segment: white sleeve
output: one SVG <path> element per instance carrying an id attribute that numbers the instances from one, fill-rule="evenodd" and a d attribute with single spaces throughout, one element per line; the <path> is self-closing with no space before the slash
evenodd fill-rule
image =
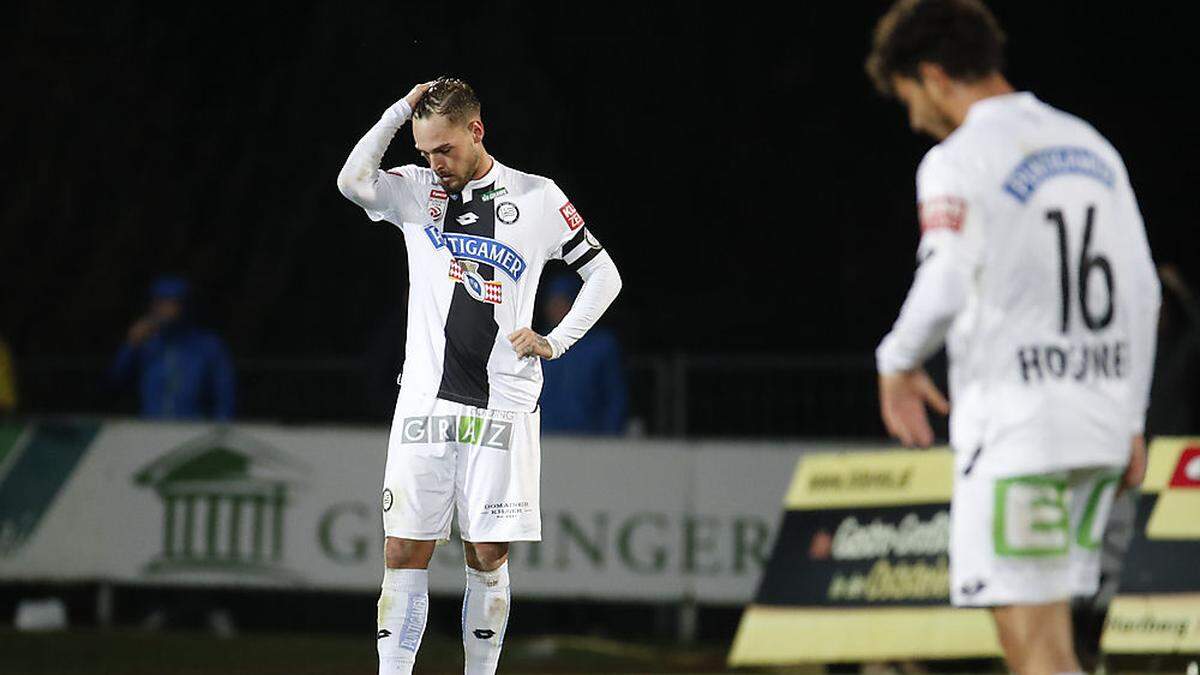
<path id="1" fill-rule="evenodd" d="M 877 371 L 882 375 L 917 369 L 941 346 L 954 319 L 966 304 L 981 255 L 983 235 L 982 210 L 973 202 L 960 172 L 946 160 L 941 149 L 934 147 L 923 160 L 917 176 L 918 211 L 922 233 L 918 253 L 919 267 L 897 321 L 876 350 Z"/>
<path id="2" fill-rule="evenodd" d="M 615 264 L 599 242 L 589 231 L 582 216 L 557 185 L 552 182 L 547 186 L 544 220 L 551 248 L 548 258 L 562 260 L 583 279 L 583 285 L 571 308 L 561 322 L 547 336 L 555 359 L 560 357 L 596 323 L 619 293 L 623 283 Z"/>
<path id="3" fill-rule="evenodd" d="M 381 118 L 356 144 L 338 175 L 337 184 L 340 192 L 347 198 L 362 207 L 373 221 L 388 219 L 399 224 L 402 217 L 400 210 L 407 193 L 406 178 L 398 173 L 380 171 L 380 165 L 384 154 L 396 132 L 411 116 L 411 108 L 405 100 L 401 99 L 384 113 Z"/>
<path id="4" fill-rule="evenodd" d="M 1133 288 L 1127 297 L 1132 306 L 1134 316 L 1131 322 L 1130 345 L 1131 358 L 1130 401 L 1132 434 L 1143 434 L 1153 376 L 1159 314 L 1161 302 L 1161 286 L 1145 232 L 1144 223 L 1133 192 L 1126 178 L 1127 205 L 1130 229 L 1132 234 L 1130 256 L 1133 269 Z"/>
<path id="5" fill-rule="evenodd" d="M 584 282 L 571 308 L 559 324 L 546 336 L 553 353 L 552 358 L 558 358 L 585 334 L 600 318 L 621 290 L 622 282 L 615 264 L 607 252 L 600 249 L 598 254 L 577 270 Z"/>

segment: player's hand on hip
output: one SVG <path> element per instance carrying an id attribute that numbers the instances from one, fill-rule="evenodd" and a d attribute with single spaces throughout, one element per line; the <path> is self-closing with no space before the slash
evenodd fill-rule
<path id="1" fill-rule="evenodd" d="M 414 108 L 419 101 L 424 95 L 427 90 L 433 85 L 435 81 L 427 82 L 415 85 L 404 98 L 410 107 Z"/>
<path id="2" fill-rule="evenodd" d="M 553 353 L 550 344 L 546 338 L 538 334 L 529 328 L 522 328 L 507 336 L 517 354 L 522 357 L 538 356 L 544 359 L 552 359 Z"/>
<path id="3" fill-rule="evenodd" d="M 1118 491 L 1118 495 L 1126 490 L 1137 488 L 1143 482 L 1147 467 L 1147 454 L 1144 435 L 1140 434 L 1132 436 L 1130 459 L 1125 471 Z"/>
<path id="4" fill-rule="evenodd" d="M 907 446 L 927 447 L 932 444 L 934 438 L 925 407 L 927 405 L 943 415 L 949 414 L 950 404 L 923 369 L 879 375 L 879 393 L 882 419 L 889 434 Z"/>

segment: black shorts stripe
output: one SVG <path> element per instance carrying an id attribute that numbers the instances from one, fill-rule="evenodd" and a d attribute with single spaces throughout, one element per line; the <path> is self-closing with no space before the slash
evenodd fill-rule
<path id="1" fill-rule="evenodd" d="M 571 270 L 576 271 L 580 269 L 597 256 L 604 248 L 592 248 L 573 262 L 568 265 Z"/>
<path id="2" fill-rule="evenodd" d="M 438 398 L 486 408 L 489 398 L 488 362 L 499 329 L 493 305 L 473 299 L 462 283 L 455 285 L 445 327 L 445 351 L 442 376 Z M 490 238 L 495 236 L 495 211 L 493 202 L 474 199 L 465 205 L 459 195 L 447 203 L 443 231 L 449 233 L 461 233 Z M 480 263 L 477 272 L 486 280 L 494 280 L 495 271 L 492 266 Z M 473 213 L 478 219 L 466 225 L 459 223 L 458 218 L 467 213 Z M 474 189 L 474 194 L 483 194 L 493 189 L 493 185 Z"/>

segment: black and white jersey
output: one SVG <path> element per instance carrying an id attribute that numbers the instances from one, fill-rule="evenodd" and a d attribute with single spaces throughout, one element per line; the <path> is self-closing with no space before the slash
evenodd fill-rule
<path id="1" fill-rule="evenodd" d="M 506 336 L 532 322 L 539 279 L 546 261 L 562 258 L 575 271 L 586 272 L 590 267 L 610 262 L 607 254 L 588 230 L 580 213 L 552 180 L 514 170 L 496 161 L 486 175 L 467 184 L 459 194 L 450 194 L 438 184 L 436 174 L 428 168 L 408 165 L 377 174 L 375 208 L 365 208 L 373 220 L 387 220 L 401 229 L 406 241 L 410 280 L 406 350 L 401 386 L 404 393 L 425 393 L 447 400 L 486 408 L 530 412 L 536 407 L 542 385 L 540 358 L 518 356 Z"/>

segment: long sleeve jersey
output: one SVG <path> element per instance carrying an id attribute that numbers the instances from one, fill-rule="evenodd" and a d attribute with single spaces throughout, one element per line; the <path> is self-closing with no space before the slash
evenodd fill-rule
<path id="1" fill-rule="evenodd" d="M 1098 132 L 1080 119 L 1046 105 L 1027 92 L 987 98 L 973 105 L 961 127 L 926 154 L 916 176 L 921 230 L 916 277 L 896 323 L 875 352 L 880 374 L 915 369 L 945 341 L 950 360 L 951 442 L 961 456 L 976 456 L 980 470 L 998 474 L 1033 473 L 1096 465 L 1123 465 L 1128 459 L 1130 436 L 1142 432 L 1152 373 L 1160 289 L 1138 206 L 1120 155 Z"/>
<path id="2" fill-rule="evenodd" d="M 568 349 L 596 322 L 619 292 L 622 282 L 612 259 L 588 228 L 582 215 L 552 180 L 512 169 L 495 160 L 485 175 L 469 182 L 457 193 L 447 191 L 430 168 L 408 165 L 384 171 L 379 166 L 390 140 L 412 113 L 405 101 L 393 105 L 356 145 L 337 179 L 340 191 L 376 221 L 385 220 L 400 228 L 406 243 L 409 274 L 409 304 L 402 391 L 429 395 L 482 408 L 529 412 L 536 408 L 543 382 L 540 359 L 518 356 L 507 338 L 512 332 L 531 325 L 537 288 L 544 264 L 559 258 L 584 279 L 583 287 L 568 315 L 547 337 L 556 358 Z"/>

